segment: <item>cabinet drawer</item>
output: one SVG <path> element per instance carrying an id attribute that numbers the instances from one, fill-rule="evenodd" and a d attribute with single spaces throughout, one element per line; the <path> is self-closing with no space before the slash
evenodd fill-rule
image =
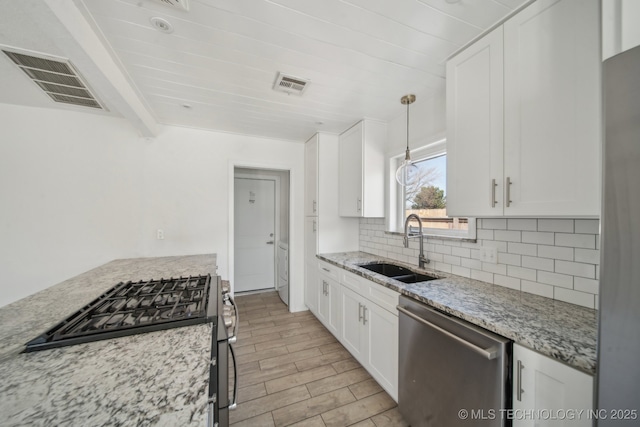
<path id="1" fill-rule="evenodd" d="M 340 281 L 342 284 L 344 286 L 363 296 L 365 296 L 368 291 L 367 290 L 368 285 L 367 280 L 353 273 L 347 271 L 345 270 L 341 270 L 342 276 Z"/>
<path id="2" fill-rule="evenodd" d="M 318 266 L 320 273 L 325 275 L 337 281 L 339 281 L 339 274 L 340 268 L 336 266 L 320 260 L 318 262 Z"/>
<path id="3" fill-rule="evenodd" d="M 368 299 L 390 312 L 396 316 L 398 316 L 397 306 L 399 301 L 400 294 L 377 283 L 369 281 L 367 281 L 369 286 L 366 296 Z"/>

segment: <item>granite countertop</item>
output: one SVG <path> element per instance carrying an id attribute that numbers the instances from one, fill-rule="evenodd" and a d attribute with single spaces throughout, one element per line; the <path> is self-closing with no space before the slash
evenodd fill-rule
<path id="1" fill-rule="evenodd" d="M 510 339 L 519 344 L 537 351 L 590 374 L 595 374 L 596 363 L 597 311 L 579 306 L 475 280 L 436 271 L 422 270 L 407 264 L 362 252 L 348 252 L 318 255 L 319 259 L 338 266 L 372 281 Z M 410 269 L 439 277 L 437 280 L 413 284 L 406 284 L 362 268 L 357 265 L 375 262 L 385 262 L 403 266 Z"/>
<path id="2" fill-rule="evenodd" d="M 132 281 L 193 275 L 216 274 L 216 255 L 210 254 L 175 257 L 125 259 L 113 261 L 11 304 L 0 308 L 0 339 L 3 345 L 0 351 L 0 416 L 2 426 L 101 425 L 174 426 L 205 425 L 207 413 L 207 394 L 211 338 L 211 323 L 165 330 L 23 354 L 24 344 L 47 330 L 121 281 Z"/>

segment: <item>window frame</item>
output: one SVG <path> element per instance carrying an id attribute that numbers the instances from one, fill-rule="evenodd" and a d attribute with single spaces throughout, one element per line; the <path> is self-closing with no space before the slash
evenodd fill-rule
<path id="1" fill-rule="evenodd" d="M 393 232 L 404 233 L 404 222 L 406 217 L 405 194 L 405 187 L 400 186 L 395 179 L 395 172 L 404 159 L 404 154 L 400 154 L 389 158 L 390 179 L 389 216 L 388 231 Z M 468 222 L 468 230 L 456 230 L 433 228 L 424 228 L 422 233 L 426 236 L 441 238 L 472 240 L 476 239 L 476 218 L 467 218 Z M 442 137 L 436 141 L 411 150 L 411 158 L 413 162 L 427 160 L 447 154 L 446 145 L 446 138 Z"/>

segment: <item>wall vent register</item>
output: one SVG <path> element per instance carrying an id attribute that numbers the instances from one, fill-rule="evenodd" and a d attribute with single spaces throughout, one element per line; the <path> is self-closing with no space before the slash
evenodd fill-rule
<path id="1" fill-rule="evenodd" d="M 2 49 L 2 51 L 42 90 L 55 102 L 99 109 L 106 110 L 92 93 L 70 62 L 25 54 Z"/>

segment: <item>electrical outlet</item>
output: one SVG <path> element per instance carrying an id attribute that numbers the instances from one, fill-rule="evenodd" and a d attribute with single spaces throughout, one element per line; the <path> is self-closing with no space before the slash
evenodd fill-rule
<path id="1" fill-rule="evenodd" d="M 158 240 L 163 240 L 164 238 L 164 231 L 161 229 L 157 229 L 157 235 L 156 235 Z"/>
<path id="2" fill-rule="evenodd" d="M 480 260 L 484 262 L 495 264 L 497 264 L 498 260 L 497 253 L 497 248 L 493 247 L 486 247 L 484 246 L 480 248 Z"/>

